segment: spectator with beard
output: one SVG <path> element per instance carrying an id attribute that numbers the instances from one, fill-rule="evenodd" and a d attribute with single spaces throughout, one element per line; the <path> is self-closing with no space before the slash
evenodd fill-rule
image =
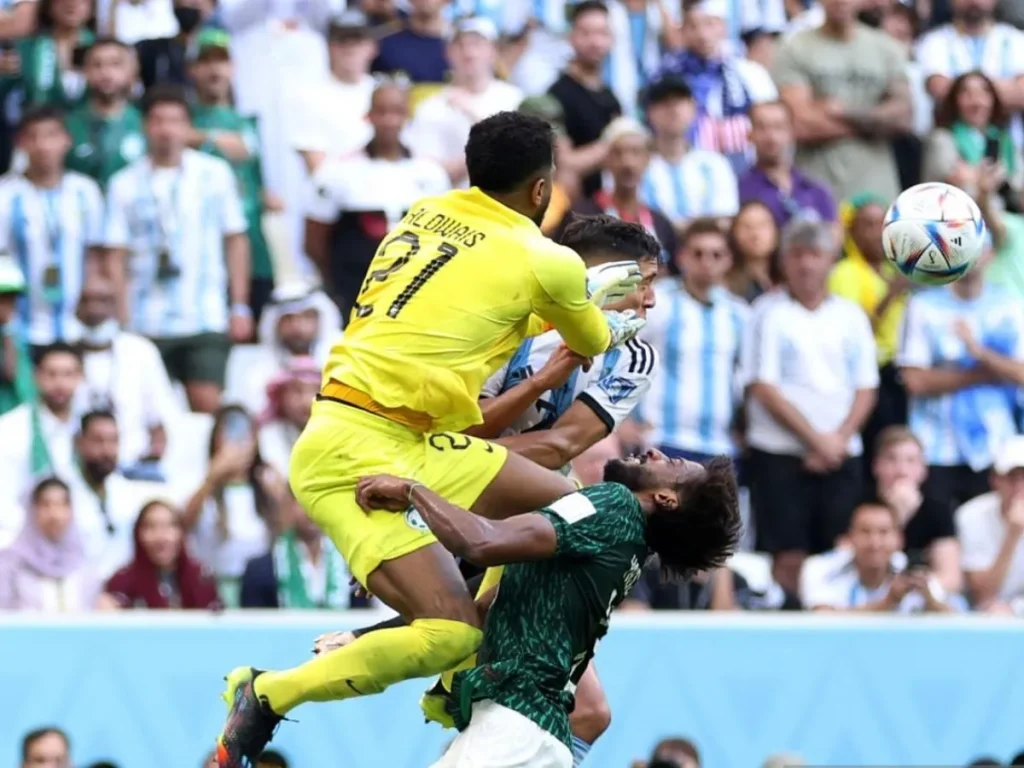
<path id="1" fill-rule="evenodd" d="M 319 391 L 321 379 L 321 367 L 313 358 L 294 358 L 285 370 L 276 376 L 267 386 L 268 407 L 262 414 L 258 437 L 259 451 L 265 462 L 283 478 L 289 475 L 289 462 L 292 448 L 309 418 L 313 401 Z"/>

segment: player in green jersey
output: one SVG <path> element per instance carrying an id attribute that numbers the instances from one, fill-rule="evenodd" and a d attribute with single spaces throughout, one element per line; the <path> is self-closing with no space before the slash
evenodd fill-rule
<path id="1" fill-rule="evenodd" d="M 539 512 L 492 522 L 453 505 L 420 484 L 390 476 L 365 477 L 356 488 L 360 503 L 366 510 L 384 508 L 420 517 L 449 552 L 482 566 L 508 565 L 486 619 L 484 639 L 475 668 L 457 674 L 454 681 L 455 721 L 462 732 L 434 768 L 570 768 L 573 762 L 569 721 L 576 686 L 607 627 L 611 612 L 629 593 L 652 551 L 668 574 L 683 576 L 720 566 L 735 549 L 741 527 L 735 478 L 729 458 L 717 458 L 706 466 L 683 460 L 670 460 L 654 450 L 641 458 L 608 462 L 603 483 L 563 497 Z"/>

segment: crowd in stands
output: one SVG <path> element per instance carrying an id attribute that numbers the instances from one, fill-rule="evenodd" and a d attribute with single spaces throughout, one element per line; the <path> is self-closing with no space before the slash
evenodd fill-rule
<path id="1" fill-rule="evenodd" d="M 733 455 L 746 499 L 747 547 L 727 567 L 685 584 L 665 584 L 652 565 L 626 608 L 944 612 L 973 610 L 1024 615 L 1024 38 L 1018 4 L 993 0 L 606 0 L 316 0 L 15 0 L 1 11 L 0 216 L 0 610 L 70 611 L 145 608 L 346 608 L 373 604 L 354 590 L 345 564 L 291 496 L 286 482 L 290 449 L 308 417 L 322 362 L 343 328 L 376 247 L 416 199 L 468 184 L 462 147 L 474 122 L 503 110 L 520 110 L 547 119 L 556 131 L 556 184 L 543 230 L 555 238 L 571 216 L 605 213 L 645 226 L 662 246 L 662 270 L 645 337 L 659 353 L 659 371 L 649 394 L 628 424 L 573 463 L 580 480 L 597 482 L 605 459 L 648 447 L 691 458 Z M 992 236 L 979 267 L 952 286 L 923 290 L 887 267 L 880 244 L 884 212 L 898 191 L 921 180 L 953 182 L 975 196 Z"/>

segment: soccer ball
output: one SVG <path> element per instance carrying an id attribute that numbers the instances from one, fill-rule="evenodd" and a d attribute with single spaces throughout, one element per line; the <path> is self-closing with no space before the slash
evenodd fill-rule
<path id="1" fill-rule="evenodd" d="M 935 182 L 916 185 L 902 192 L 888 210 L 884 220 L 882 239 L 885 255 L 902 273 L 915 282 L 925 285 L 941 285 L 955 281 L 971 269 L 980 257 L 985 246 L 987 231 L 981 212 L 972 198 L 963 190 L 947 184 Z"/>

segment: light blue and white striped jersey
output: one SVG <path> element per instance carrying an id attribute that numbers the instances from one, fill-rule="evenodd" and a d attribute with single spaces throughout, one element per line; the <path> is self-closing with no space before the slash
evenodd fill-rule
<path id="1" fill-rule="evenodd" d="M 657 69 L 661 56 L 662 16 L 657 3 L 648 3 L 641 12 L 628 9 L 621 0 L 611 0 L 607 4 L 614 45 L 604 63 L 602 78 L 619 101 L 624 115 L 643 119 L 638 110 L 638 93 L 647 85 L 649 76 Z"/>
<path id="2" fill-rule="evenodd" d="M 610 432 L 626 419 L 649 389 L 657 367 L 657 355 L 650 345 L 638 339 L 633 339 L 594 358 L 590 371 L 576 369 L 563 386 L 545 393 L 533 403 L 505 433 L 509 435 L 550 428 L 576 400 L 583 400 L 607 426 Z M 563 342 L 557 331 L 551 331 L 526 340 L 507 363 L 488 379 L 481 391 L 481 397 L 494 397 L 510 389 L 540 370 Z"/>
<path id="3" fill-rule="evenodd" d="M 748 322 L 749 306 L 723 288 L 712 289 L 710 304 L 704 304 L 690 295 L 679 278 L 661 279 L 656 285 L 657 314 L 652 314 L 641 336 L 658 352 L 662 371 L 641 406 L 640 416 L 653 428 L 648 440 L 653 444 L 690 452 L 712 455 L 736 455 L 737 451 L 729 431 L 743 394 L 737 378 L 744 331 Z"/>
<path id="4" fill-rule="evenodd" d="M 90 178 L 74 172 L 66 172 L 58 186 L 52 189 L 39 188 L 23 176 L 11 174 L 0 179 L 0 251 L 9 252 L 18 262 L 26 278 L 28 290 L 19 303 L 19 320 L 26 330 L 28 342 L 38 345 L 77 339 L 78 325 L 74 316 L 82 286 L 88 249 L 103 245 L 103 197 L 98 185 Z"/>
<path id="5" fill-rule="evenodd" d="M 224 160 L 187 149 L 178 169 L 153 168 L 147 156 L 116 173 L 109 184 L 105 240 L 108 247 L 128 250 L 128 286 L 131 330 L 151 338 L 175 338 L 207 332 L 225 332 L 228 324 L 228 278 L 224 243 L 225 237 L 248 231 L 236 180 L 230 167 Z M 161 262 L 169 262 L 170 269 L 161 270 Z"/>
<path id="6" fill-rule="evenodd" d="M 781 32 L 786 28 L 787 18 L 784 0 L 721 0 L 718 4 L 724 12 L 728 38 L 735 51 L 742 51 L 741 34 L 754 29 L 762 29 L 769 32 Z"/>
<path id="7" fill-rule="evenodd" d="M 948 287 L 925 290 L 914 295 L 908 303 L 896 362 L 900 367 L 922 368 L 969 368 L 978 363 L 968 356 L 965 345 L 953 328 L 957 320 L 964 320 L 979 343 L 1005 357 L 1024 363 L 1024 304 L 1005 288 L 989 284 L 977 299 L 964 302 Z M 1017 431 L 1014 414 L 1019 388 L 1005 382 L 975 386 L 938 397 L 910 397 L 908 424 L 923 444 L 926 463 L 941 466 L 971 465 L 976 471 L 987 468 L 1006 439 Z"/>
<path id="8" fill-rule="evenodd" d="M 658 209 L 675 224 L 679 225 L 696 217 L 711 216 L 732 216 L 738 211 L 739 205 L 737 178 L 729 161 L 720 153 L 691 148 L 678 162 L 672 163 L 656 153 L 652 155 L 641 183 L 640 193 L 642 201 L 648 206 Z"/>

